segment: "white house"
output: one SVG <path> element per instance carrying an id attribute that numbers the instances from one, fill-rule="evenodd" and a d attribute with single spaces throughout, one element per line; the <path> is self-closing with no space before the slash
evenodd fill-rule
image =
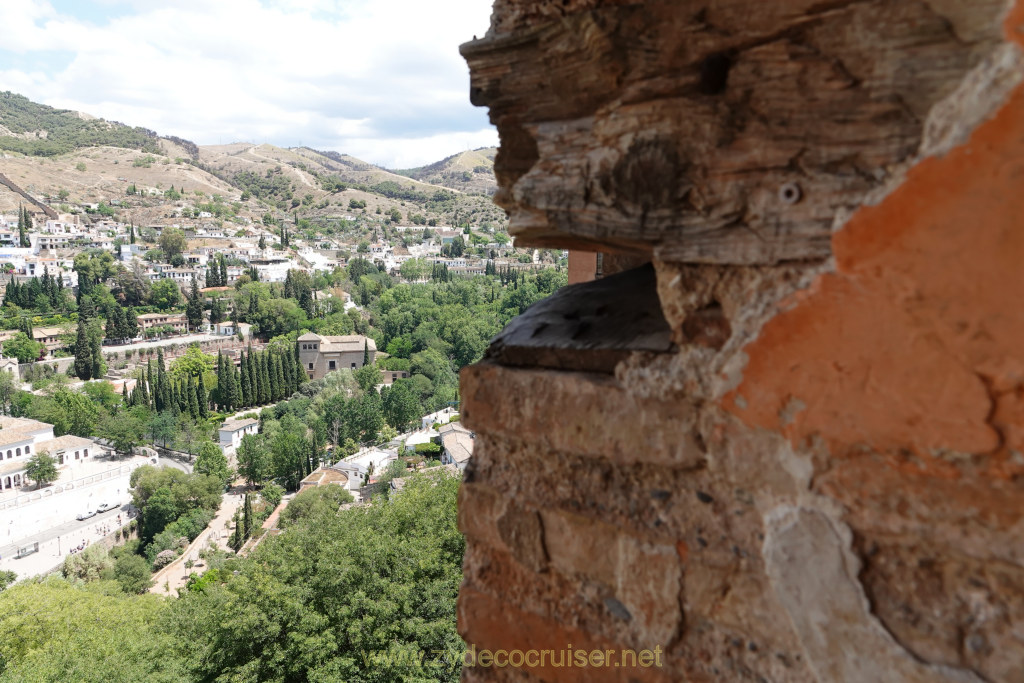
<path id="1" fill-rule="evenodd" d="M 422 417 L 421 422 L 421 429 L 430 429 L 434 423 L 438 423 L 444 425 L 448 423 L 452 417 L 459 413 L 454 407 L 448 407 L 441 410 Z"/>
<path id="2" fill-rule="evenodd" d="M 71 466 L 85 462 L 90 457 L 98 454 L 100 450 L 92 440 L 72 435 L 54 437 L 53 425 L 32 419 L 0 416 L 0 489 L 13 489 L 25 484 L 25 472 L 29 459 L 37 453 L 46 452 L 57 461 L 58 467 Z"/>
<path id="3" fill-rule="evenodd" d="M 219 441 L 222 449 L 237 449 L 245 435 L 258 433 L 259 420 L 250 419 L 232 420 L 225 421 L 219 430 Z"/>
<path id="4" fill-rule="evenodd" d="M 449 423 L 440 428 L 439 433 L 442 449 L 441 463 L 445 465 L 455 465 L 460 470 L 464 470 L 468 464 L 473 452 L 474 436 L 472 432 L 464 427 L 459 423 Z"/>
<path id="5" fill-rule="evenodd" d="M 363 471 L 367 471 L 373 476 L 381 474 L 386 468 L 389 463 L 397 459 L 397 452 L 384 450 L 372 447 L 362 449 L 355 454 L 346 458 L 335 465 L 336 469 L 344 465 L 355 466 Z"/>

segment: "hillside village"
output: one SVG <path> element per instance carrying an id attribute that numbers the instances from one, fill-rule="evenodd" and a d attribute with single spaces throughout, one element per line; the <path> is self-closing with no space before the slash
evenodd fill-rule
<path id="1" fill-rule="evenodd" d="M 501 325 L 565 282 L 565 253 L 516 249 L 501 212 L 491 205 L 493 149 L 464 152 L 424 168 L 392 173 L 341 154 L 246 144 L 201 148 L 181 139 L 142 136 L 138 146 L 72 144 L 58 153 L 31 144 L 60 138 L 13 130 L 0 111 L 0 247 L 0 519 L 7 517 L 8 540 L 0 548 L 0 568 L 22 577 L 56 570 L 68 577 L 94 542 L 125 572 L 125 590 L 175 595 L 200 577 L 203 564 L 246 555 L 286 519 L 290 501 L 313 490 L 345 504 L 366 505 L 375 498 L 400 495 L 414 474 L 426 471 L 458 477 L 472 456 L 474 435 L 458 423 L 457 371 L 478 358 Z M 199 496 L 158 518 L 153 496 L 162 489 L 200 491 Z"/>

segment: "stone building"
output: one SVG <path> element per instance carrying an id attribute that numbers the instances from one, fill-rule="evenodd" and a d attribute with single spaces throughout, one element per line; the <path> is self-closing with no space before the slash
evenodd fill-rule
<path id="1" fill-rule="evenodd" d="M 377 350 L 373 339 L 361 335 L 323 336 L 310 332 L 299 337 L 297 341 L 301 366 L 310 379 L 320 379 L 329 372 L 340 369 L 358 369 L 364 365 L 364 356 L 368 356 L 369 364 L 374 364 Z"/>
<path id="2" fill-rule="evenodd" d="M 579 267 L 582 281 L 533 306 L 498 336 L 482 362 L 461 371 L 461 421 L 477 435 L 460 493 L 459 520 L 467 541 L 458 610 L 459 630 L 478 655 L 483 650 L 526 653 L 502 666 L 466 666 L 463 681 L 979 682 L 1024 680 L 1024 290 L 1024 58 L 1024 0 L 975 0 L 971 2 L 690 0 L 496 0 L 489 32 L 461 49 L 471 68 L 471 101 L 487 107 L 500 136 L 495 201 L 508 211 L 516 244 L 602 254 Z M 530 652 L 562 652 L 612 651 L 612 665 L 569 668 Z M 658 652 L 657 666 L 615 667 L 624 650 Z"/>

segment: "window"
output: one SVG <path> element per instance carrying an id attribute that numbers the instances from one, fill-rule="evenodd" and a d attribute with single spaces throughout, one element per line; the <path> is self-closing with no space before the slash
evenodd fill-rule
<path id="1" fill-rule="evenodd" d="M 89 455 L 88 449 L 84 449 L 83 454 L 85 455 L 82 457 L 88 457 Z"/>
<path id="2" fill-rule="evenodd" d="M 333 370 L 336 369 L 336 361 L 332 360 L 330 361 L 329 362 L 329 369 Z"/>
<path id="3" fill-rule="evenodd" d="M 30 452 L 30 446 L 26 446 L 25 449 L 25 454 L 29 454 Z"/>
<path id="4" fill-rule="evenodd" d="M 308 365 L 308 369 L 311 370 L 313 370 L 314 365 L 313 363 L 309 363 Z"/>
<path id="5" fill-rule="evenodd" d="M 80 451 L 75 450 L 75 459 L 80 459 Z"/>
<path id="6" fill-rule="evenodd" d="M 307 344 L 302 344 L 302 350 L 307 350 Z"/>
<path id="7" fill-rule="evenodd" d="M 57 456 L 58 464 L 64 464 L 65 455 L 64 451 L 58 451 Z"/>
<path id="8" fill-rule="evenodd" d="M 7 450 L 7 459 L 11 459 L 12 457 L 12 452 L 11 450 Z"/>
<path id="9" fill-rule="evenodd" d="M 22 454 L 21 452 L 21 448 L 17 448 L 16 451 L 16 456 L 20 456 Z"/>
<path id="10" fill-rule="evenodd" d="M 356 363 L 352 362 L 354 363 L 351 363 L 351 369 L 356 369 Z"/>

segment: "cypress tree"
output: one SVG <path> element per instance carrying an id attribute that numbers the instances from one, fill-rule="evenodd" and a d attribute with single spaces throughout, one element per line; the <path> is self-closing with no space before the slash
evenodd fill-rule
<path id="1" fill-rule="evenodd" d="M 246 493 L 244 497 L 243 512 L 243 537 L 247 539 L 251 536 L 253 516 L 252 511 L 251 497 L 249 493 Z"/>
<path id="2" fill-rule="evenodd" d="M 259 363 L 260 370 L 263 374 L 263 394 L 265 402 L 269 403 L 273 394 L 273 377 L 270 373 L 270 351 L 264 351 L 260 355 L 261 356 Z"/>
<path id="3" fill-rule="evenodd" d="M 364 339 L 364 349 L 363 364 L 364 366 L 369 364 L 368 340 L 369 339 Z"/>
<path id="4" fill-rule="evenodd" d="M 104 367 L 104 361 L 102 351 L 102 342 L 100 333 L 90 335 L 90 343 L 92 366 L 92 378 L 97 379 L 101 378 L 105 372 Z"/>
<path id="5" fill-rule="evenodd" d="M 231 404 L 233 408 L 239 408 L 242 404 L 242 392 L 240 374 L 239 370 L 229 358 L 229 372 L 231 376 Z"/>
<path id="6" fill-rule="evenodd" d="M 234 530 L 229 545 L 237 553 L 240 549 L 243 543 L 242 532 L 242 526 L 237 509 L 233 516 Z"/>
<path id="7" fill-rule="evenodd" d="M 241 391 L 240 398 L 240 406 L 248 407 L 252 405 L 252 387 L 248 371 L 248 364 L 247 357 L 244 351 L 241 353 L 240 366 L 240 387 Z"/>
<path id="8" fill-rule="evenodd" d="M 194 421 L 198 421 L 200 415 L 198 399 L 195 385 L 190 374 L 186 384 L 184 385 L 187 396 L 187 407 L 190 418 Z"/>
<path id="9" fill-rule="evenodd" d="M 151 409 L 153 408 L 150 398 L 149 391 L 149 386 L 151 386 L 151 374 L 149 371 L 149 366 L 143 372 L 143 378 L 138 389 L 140 389 L 142 399 L 147 407 Z"/>
<path id="10" fill-rule="evenodd" d="M 218 257 L 219 267 L 219 278 L 220 286 L 227 286 L 228 282 L 227 272 L 226 261 L 222 255 Z"/>
<path id="11" fill-rule="evenodd" d="M 121 339 L 121 334 L 123 330 L 123 323 L 119 324 L 117 317 L 117 313 L 121 309 L 116 303 L 112 305 L 108 311 L 105 329 L 106 337 L 111 340 L 117 340 Z"/>
<path id="12" fill-rule="evenodd" d="M 208 416 L 208 402 L 209 400 L 204 378 L 202 373 L 200 373 L 196 384 L 195 391 L 196 399 L 198 410 L 198 418 L 205 420 Z"/>
<path id="13" fill-rule="evenodd" d="M 91 378 L 93 365 L 92 360 L 92 354 L 86 329 L 86 323 L 80 317 L 77 331 L 75 347 L 75 356 L 74 367 L 75 373 L 79 378 L 86 381 Z"/>
<path id="14" fill-rule="evenodd" d="M 139 335 L 140 329 L 136 312 L 133 307 L 128 307 L 124 312 L 124 332 L 127 339 L 133 339 Z"/>
<path id="15" fill-rule="evenodd" d="M 23 205 L 19 205 L 19 217 L 18 221 L 19 243 L 19 247 L 25 247 L 26 237 L 26 231 L 25 220 L 26 212 Z"/>
<path id="16" fill-rule="evenodd" d="M 285 396 L 291 396 L 295 390 L 295 386 L 294 367 L 292 361 L 292 354 L 287 352 L 282 357 L 282 366 L 284 378 L 284 382 Z"/>
<path id="17" fill-rule="evenodd" d="M 226 379 L 224 367 L 224 358 L 222 353 L 218 350 L 216 368 L 217 386 L 213 393 L 213 402 L 223 411 L 226 404 L 224 400 L 226 393 Z"/>
<path id="18" fill-rule="evenodd" d="M 188 398 L 189 391 L 188 393 L 184 380 L 179 382 L 175 383 L 175 399 L 180 413 L 191 416 Z"/>
<path id="19" fill-rule="evenodd" d="M 130 404 L 129 396 L 127 388 L 127 380 L 123 384 L 122 398 L 124 406 L 129 406 Z"/>
<path id="20" fill-rule="evenodd" d="M 280 400 L 284 398 L 287 387 L 286 383 L 281 359 L 279 354 L 273 354 L 272 358 L 273 362 L 275 395 L 275 400 Z"/>
<path id="21" fill-rule="evenodd" d="M 29 236 L 25 233 L 29 232 L 33 229 L 33 220 L 29 211 L 25 208 L 25 232 L 21 237 L 21 247 L 31 247 Z"/>
<path id="22" fill-rule="evenodd" d="M 262 369 L 261 358 L 262 354 L 258 353 L 250 358 L 250 364 L 254 374 L 254 393 L 257 405 L 262 405 L 266 403 L 266 390 L 265 377 Z"/>
<path id="23" fill-rule="evenodd" d="M 193 274 L 190 292 L 186 306 L 186 317 L 189 325 L 192 330 L 196 330 L 202 325 L 203 319 L 203 302 L 202 297 L 199 291 L 197 281 Z"/>
<path id="24" fill-rule="evenodd" d="M 250 385 L 252 393 L 251 397 L 253 401 L 253 405 L 261 405 L 260 377 L 258 361 L 256 357 L 250 349 L 247 359 L 248 361 L 248 370 L 250 381 Z"/>

